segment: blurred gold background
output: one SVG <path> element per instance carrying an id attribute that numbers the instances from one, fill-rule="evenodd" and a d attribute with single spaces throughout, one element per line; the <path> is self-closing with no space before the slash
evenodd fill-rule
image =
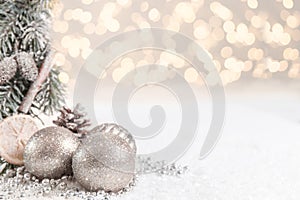
<path id="1" fill-rule="evenodd" d="M 65 70 L 60 75 L 60 80 L 72 87 L 81 66 L 94 49 L 105 40 L 115 35 L 123 32 L 141 28 L 159 27 L 182 33 L 192 38 L 207 50 L 214 61 L 219 72 L 224 85 L 241 80 L 270 79 L 300 79 L 299 43 L 300 39 L 300 2 L 295 0 L 224 0 L 220 1 L 202 0 L 154 0 L 150 1 L 140 0 L 82 0 L 72 1 L 62 0 L 56 4 L 54 13 L 53 32 L 54 48 L 58 51 L 56 58 L 56 64 Z M 105 74 L 102 78 L 109 76 L 117 83 L 128 72 L 143 65 L 156 63 L 185 70 L 184 75 L 188 82 L 201 84 L 203 80 L 199 74 L 181 58 L 163 51 L 145 50 L 125 55 L 113 62 L 111 74 Z M 148 70 L 144 75 L 154 75 L 165 73 Z M 166 44 L 170 46 L 175 45 L 174 41 L 166 39 Z M 171 72 L 165 72 L 167 78 L 172 78 Z"/>

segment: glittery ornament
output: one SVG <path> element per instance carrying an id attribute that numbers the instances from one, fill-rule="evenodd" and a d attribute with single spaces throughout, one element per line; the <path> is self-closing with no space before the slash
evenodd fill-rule
<path id="1" fill-rule="evenodd" d="M 29 116 L 25 115 L 14 115 L 16 116 L 9 117 L 3 120 L 0 124 L 0 154 L 8 163 L 16 165 L 23 165 L 23 155 L 25 146 L 30 137 L 37 131 L 38 131 L 38 127 L 33 118 Z"/>
<path id="2" fill-rule="evenodd" d="M 0 63 L 0 84 L 2 84 L 6 83 L 14 77 L 17 71 L 17 64 L 13 57 L 6 57 L 8 58 L 4 58 Z"/>
<path id="3" fill-rule="evenodd" d="M 29 81 L 33 81 L 37 79 L 38 75 L 38 69 L 32 55 L 28 53 L 25 52 L 21 52 L 16 55 L 16 59 L 18 66 L 19 72 L 22 77 Z"/>
<path id="4" fill-rule="evenodd" d="M 72 132 L 67 129 L 60 127 L 49 127 L 41 130 L 37 132 L 31 137 L 26 146 L 24 154 L 24 161 L 26 169 L 31 173 L 39 178 L 60 178 L 62 175 L 71 173 L 72 168 L 71 166 L 72 156 L 74 152 L 77 148 L 80 143 L 78 139 L 74 136 Z"/>
<path id="5" fill-rule="evenodd" d="M 115 124 L 104 124 L 95 128 L 83 139 L 82 144 L 78 148 L 74 154 L 72 164 L 74 176 L 76 179 L 82 186 L 91 191 L 97 191 L 101 189 L 107 191 L 117 192 L 124 188 L 133 180 L 135 172 L 136 144 L 132 136 L 127 130 L 120 126 Z"/>

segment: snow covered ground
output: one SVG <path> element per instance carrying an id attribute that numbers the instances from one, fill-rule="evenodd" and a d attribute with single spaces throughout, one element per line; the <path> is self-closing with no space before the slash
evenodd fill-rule
<path id="1" fill-rule="evenodd" d="M 236 199 L 243 200 L 262 200 L 271 199 L 273 200 L 300 199 L 300 103 L 299 84 L 290 85 L 273 83 L 273 84 L 246 85 L 237 87 L 233 86 L 227 90 L 227 115 L 222 137 L 218 144 L 210 156 L 203 160 L 197 160 L 196 157 L 191 167 L 190 173 L 181 178 L 167 177 L 160 178 L 156 176 L 150 175 L 142 177 L 134 191 L 122 199 L 188 199 L 197 200 L 202 199 L 213 200 L 217 199 L 226 200 Z"/>
<path id="2" fill-rule="evenodd" d="M 298 200 L 300 196 L 300 97 L 299 89 L 300 85 L 296 83 L 284 83 L 270 82 L 266 84 L 262 82 L 257 84 L 242 84 L 230 86 L 226 89 L 227 99 L 227 103 L 226 120 L 222 136 L 213 152 L 206 158 L 202 160 L 198 160 L 198 152 L 189 154 L 187 159 L 190 166 L 190 171 L 185 175 L 181 177 L 176 177 L 160 176 L 152 174 L 140 176 L 137 186 L 132 191 L 119 199 L 128 200 L 165 200 L 169 199 L 190 200 L 197 200 L 201 199 L 212 200 L 230 200 L 234 199 L 245 200 L 265 200 L 269 199 L 276 200 Z M 58 198 L 50 197 L 44 199 L 60 199 Z"/>

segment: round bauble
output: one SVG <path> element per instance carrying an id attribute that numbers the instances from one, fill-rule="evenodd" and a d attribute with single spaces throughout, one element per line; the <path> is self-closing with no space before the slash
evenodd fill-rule
<path id="1" fill-rule="evenodd" d="M 15 75 L 17 71 L 17 64 L 13 57 L 5 57 L 0 63 L 0 84 L 3 84 L 9 82 Z"/>
<path id="2" fill-rule="evenodd" d="M 16 116 L 8 117 L 0 123 L 0 156 L 10 163 L 16 165 L 23 165 L 23 155 L 25 146 L 30 137 L 37 131 L 38 131 L 38 127 L 33 118 L 29 116 L 25 115 L 14 115 Z"/>
<path id="3" fill-rule="evenodd" d="M 62 177 L 64 175 L 71 174 L 72 170 L 71 161 L 72 163 L 72 157 L 74 152 L 77 148 L 80 143 L 80 141 L 75 137 L 73 133 L 67 129 L 60 127 L 49 127 L 41 130 L 37 132 L 31 137 L 26 146 L 24 154 L 24 160 L 25 168 L 31 173 L 40 179 L 45 178 L 50 178 L 54 179 Z"/>
<path id="4" fill-rule="evenodd" d="M 20 75 L 25 79 L 29 81 L 34 81 L 37 79 L 38 75 L 38 69 L 34 60 L 33 56 L 30 54 L 26 52 L 21 52 L 16 55 L 16 60 L 17 62 Z"/>
<path id="5" fill-rule="evenodd" d="M 86 137 L 85 137 L 73 156 L 72 165 L 74 176 L 79 183 L 88 190 L 93 191 L 104 190 L 108 192 L 117 192 L 128 186 L 134 177 L 135 171 L 136 145 L 132 135 L 127 130 L 120 126 L 115 124 L 103 124 L 93 129 Z"/>

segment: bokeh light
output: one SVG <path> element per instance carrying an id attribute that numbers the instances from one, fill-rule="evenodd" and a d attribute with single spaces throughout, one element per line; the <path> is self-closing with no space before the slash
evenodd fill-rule
<path id="1" fill-rule="evenodd" d="M 300 39 L 300 2 L 293 0 L 271 0 L 267 2 L 255 0 L 226 1 L 190 0 L 180 0 L 176 1 L 166 0 L 159 1 L 131 0 L 118 0 L 106 1 L 83 0 L 69 2 L 65 1 L 61 2 L 59 7 L 63 8 L 61 14 L 55 18 L 53 23 L 54 39 L 54 46 L 59 52 L 56 56 L 56 63 L 69 73 L 60 75 L 60 79 L 65 82 L 76 77 L 76 72 L 96 47 L 106 39 L 116 34 L 140 28 L 158 27 L 182 33 L 192 38 L 209 52 L 215 64 L 224 84 L 232 83 L 241 79 L 241 77 L 266 79 L 270 78 L 283 77 L 295 79 L 300 77 L 299 43 Z M 159 64 L 182 71 L 186 80 L 193 83 L 198 83 L 201 78 L 198 73 L 189 66 L 185 60 L 177 55 L 173 55 L 167 52 L 153 52 L 144 51 L 142 55 L 138 54 L 129 56 L 124 55 L 109 76 L 116 82 L 131 71 L 147 64 Z M 153 70 L 148 72 L 141 72 L 146 78 L 147 74 L 158 76 L 163 80 L 163 75 L 157 75 L 163 72 L 168 79 L 174 77 L 174 72 Z M 176 44 L 172 39 L 164 38 L 162 43 L 170 48 L 174 48 Z"/>

